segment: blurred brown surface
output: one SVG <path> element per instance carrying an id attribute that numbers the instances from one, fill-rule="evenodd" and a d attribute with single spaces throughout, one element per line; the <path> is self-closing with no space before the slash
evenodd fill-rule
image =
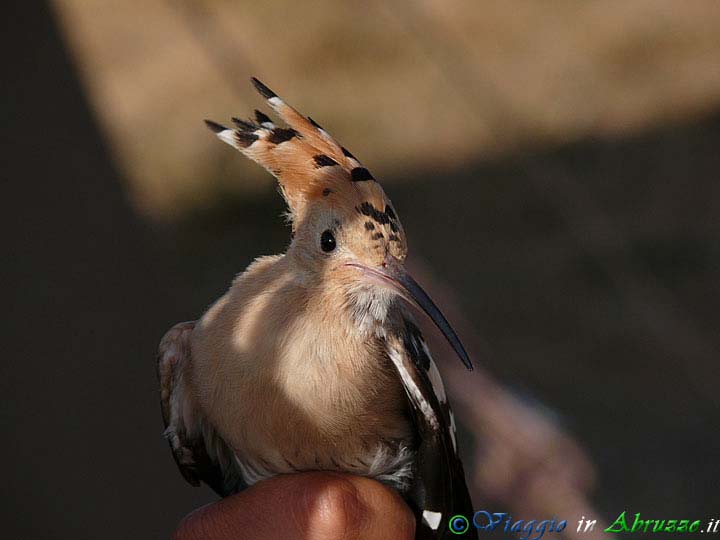
<path id="1" fill-rule="evenodd" d="M 564 2 L 439 0 L 416 2 L 296 2 L 290 1 L 262 2 L 54 0 L 54 4 L 94 110 L 140 210 L 159 219 L 177 218 L 183 211 L 207 207 L 228 194 L 255 193 L 267 180 L 256 167 L 232 155 L 206 132 L 200 119 L 249 115 L 261 102 L 246 81 L 256 75 L 287 100 L 323 124 L 368 164 L 377 176 L 391 182 L 414 171 L 440 171 L 464 168 L 478 159 L 565 143 L 589 135 L 612 136 L 636 132 L 670 121 L 701 115 L 720 104 L 720 4 L 712 0 L 683 3 L 670 0 Z"/>

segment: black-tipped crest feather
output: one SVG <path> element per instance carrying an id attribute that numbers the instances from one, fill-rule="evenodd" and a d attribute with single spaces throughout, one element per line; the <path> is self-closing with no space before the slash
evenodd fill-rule
<path id="1" fill-rule="evenodd" d="M 231 119 L 234 124 L 239 128 L 248 131 L 253 131 L 259 128 L 259 126 L 249 121 L 241 119 L 236 117 L 232 117 Z"/>
<path id="2" fill-rule="evenodd" d="M 253 84 L 256 89 L 261 95 L 267 99 L 270 99 L 278 96 L 276 94 L 260 81 L 256 78 L 252 76 L 251 80 Z"/>
<path id="3" fill-rule="evenodd" d="M 271 118 L 261 111 L 256 109 L 255 111 L 255 115 L 256 119 L 259 124 L 269 123 L 271 124 L 273 123 L 271 119 Z"/>
<path id="4" fill-rule="evenodd" d="M 258 140 L 258 137 L 255 133 L 243 131 L 235 131 L 234 133 L 235 139 L 241 147 L 245 148 L 249 146 L 253 143 Z"/>
<path id="5" fill-rule="evenodd" d="M 228 129 L 228 128 L 218 123 L 211 120 L 205 119 L 204 121 L 207 127 L 212 131 L 217 134 Z"/>

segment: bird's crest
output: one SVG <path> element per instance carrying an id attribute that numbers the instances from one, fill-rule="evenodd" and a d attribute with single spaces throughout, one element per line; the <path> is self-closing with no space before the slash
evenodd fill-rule
<path id="1" fill-rule="evenodd" d="M 354 208 L 362 214 L 363 203 L 382 214 L 388 207 L 386 198 L 382 189 L 367 169 L 346 149 L 342 146 L 311 118 L 306 117 L 290 106 L 259 80 L 252 78 L 253 85 L 288 127 L 277 126 L 266 114 L 256 110 L 254 120 L 233 119 L 234 129 L 206 119 L 206 124 L 221 139 L 264 167 L 278 179 L 283 194 L 288 204 L 293 225 L 300 221 L 307 203 L 327 197 L 334 205 Z"/>

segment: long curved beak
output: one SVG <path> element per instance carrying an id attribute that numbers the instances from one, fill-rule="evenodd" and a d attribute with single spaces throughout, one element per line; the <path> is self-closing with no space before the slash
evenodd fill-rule
<path id="1" fill-rule="evenodd" d="M 388 257 L 382 268 L 375 268 L 356 263 L 346 263 L 346 265 L 358 269 L 367 277 L 379 284 L 391 288 L 407 301 L 424 311 L 439 329 L 457 354 L 459 358 L 468 370 L 473 371 L 473 366 L 465 349 L 453 328 L 433 301 L 418 283 L 404 269 L 397 261 Z"/>

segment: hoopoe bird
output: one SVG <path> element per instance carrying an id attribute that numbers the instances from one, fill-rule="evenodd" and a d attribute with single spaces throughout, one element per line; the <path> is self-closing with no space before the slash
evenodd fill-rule
<path id="1" fill-rule="evenodd" d="M 406 236 L 394 207 L 375 178 L 361 163 L 313 120 L 300 114 L 255 78 L 253 83 L 272 109 L 289 127 L 278 127 L 267 115 L 257 110 L 253 121 L 233 118 L 234 129 L 206 120 L 217 137 L 264 167 L 278 179 L 292 226 L 292 241 L 283 255 L 260 257 L 234 279 L 228 291 L 197 321 L 180 323 L 167 332 L 159 345 L 158 366 L 165 433 L 183 477 L 194 486 L 203 481 L 223 497 L 274 475 L 313 470 L 342 471 L 370 477 L 397 489 L 417 514 L 419 537 L 456 538 L 447 521 L 456 514 L 472 516 L 472 506 L 457 448 L 454 419 L 440 376 L 422 335 L 403 300 L 423 310 L 433 320 L 469 371 L 473 368 L 464 347 L 441 311 L 403 267 L 407 252 Z"/>

